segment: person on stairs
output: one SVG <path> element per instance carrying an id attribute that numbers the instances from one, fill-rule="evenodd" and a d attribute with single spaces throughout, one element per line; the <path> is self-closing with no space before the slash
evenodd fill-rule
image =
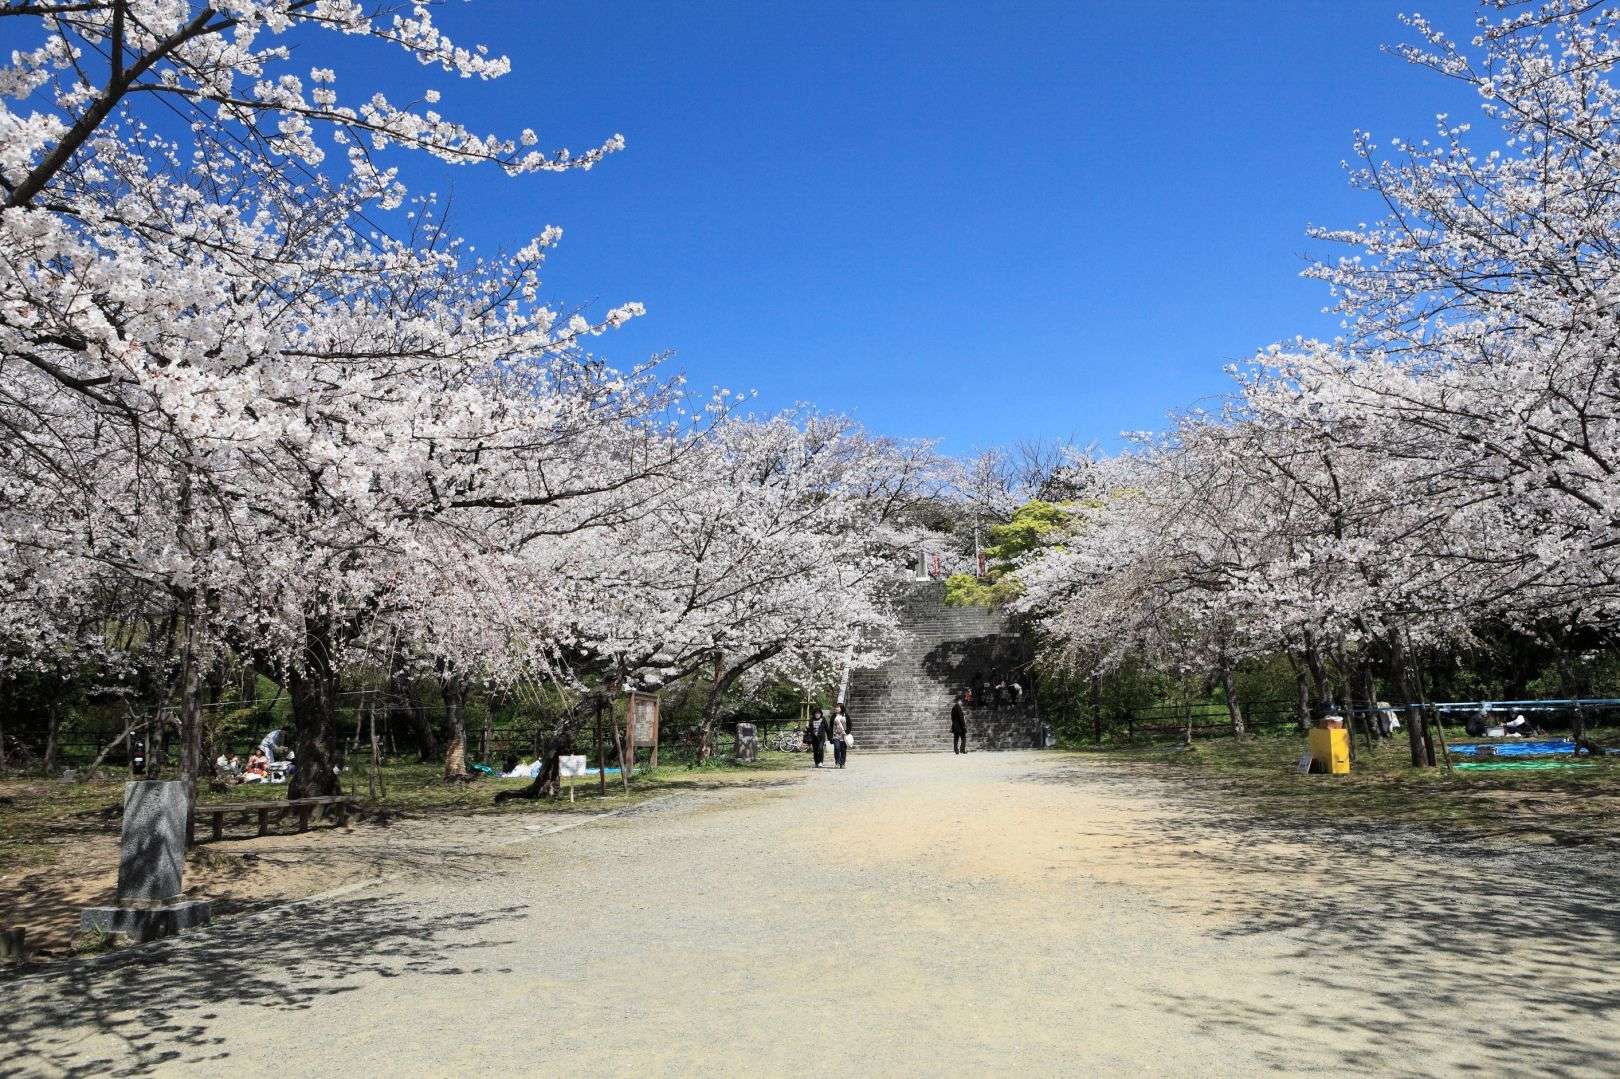
<path id="1" fill-rule="evenodd" d="M 951 714 L 951 730 L 953 738 L 953 753 L 967 753 L 966 737 L 967 736 L 966 713 L 963 706 L 968 694 L 964 691 L 953 703 Z"/>

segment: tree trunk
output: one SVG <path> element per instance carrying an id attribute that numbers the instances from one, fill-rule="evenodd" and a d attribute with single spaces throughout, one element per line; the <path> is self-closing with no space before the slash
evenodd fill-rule
<path id="1" fill-rule="evenodd" d="M 1184 744 L 1188 746 L 1192 745 L 1194 739 L 1192 707 L 1186 677 L 1183 673 L 1181 680 L 1181 701 L 1183 710 L 1184 732 Z"/>
<path id="2" fill-rule="evenodd" d="M 374 803 L 381 797 L 387 797 L 381 772 L 381 747 L 377 727 L 378 702 L 373 694 L 368 714 L 369 736 L 371 752 L 371 765 L 368 776 L 368 790 L 370 798 Z"/>
<path id="3" fill-rule="evenodd" d="M 1567 699 L 1573 702 L 1571 725 L 1573 739 L 1580 740 L 1586 738 L 1586 727 L 1580 697 L 1580 689 L 1577 684 L 1567 651 L 1561 644 L 1557 652 L 1557 662 L 1562 692 Z"/>
<path id="4" fill-rule="evenodd" d="M 1308 674 L 1296 656 L 1290 652 L 1287 657 L 1294 671 L 1296 686 L 1296 723 L 1300 734 L 1306 733 L 1310 726 L 1310 692 Z"/>
<path id="5" fill-rule="evenodd" d="M 197 650 L 197 603 L 194 597 L 187 599 L 188 611 L 181 678 L 180 770 L 186 793 L 186 842 L 189 847 L 195 840 L 195 811 L 197 787 L 201 769 L 201 744 L 200 695 L 202 687 Z"/>
<path id="6" fill-rule="evenodd" d="M 719 705 L 724 691 L 733 676 L 726 674 L 723 670 L 723 656 L 717 652 L 714 658 L 714 667 L 710 691 L 700 715 L 699 743 L 697 749 L 697 763 L 702 764 L 713 757 L 715 749 L 715 726 L 717 725 Z"/>
<path id="7" fill-rule="evenodd" d="M 594 742 L 598 765 L 599 795 L 605 797 L 606 792 L 605 769 L 605 748 L 603 732 L 602 715 L 605 705 L 605 699 L 599 695 L 595 701 L 594 712 L 595 716 L 594 735 Z"/>
<path id="8" fill-rule="evenodd" d="M 1411 765 L 1415 767 L 1425 767 L 1427 763 L 1427 753 L 1423 731 L 1423 720 L 1421 710 L 1414 697 L 1407 667 L 1406 651 L 1400 630 L 1396 628 L 1389 631 L 1388 636 L 1390 672 L 1397 694 L 1403 700 L 1406 717 Z"/>
<path id="9" fill-rule="evenodd" d="M 9 765 L 5 728 L 5 722 L 9 715 L 12 701 L 12 687 L 13 677 L 8 673 L 0 676 L 0 773 L 4 773 L 8 769 Z"/>
<path id="10" fill-rule="evenodd" d="M 258 699 L 258 678 L 256 664 L 249 658 L 243 661 L 239 674 L 240 678 L 239 687 L 240 699 L 245 706 L 249 706 Z"/>
<path id="11" fill-rule="evenodd" d="M 573 753 L 576 733 L 583 722 L 583 700 L 564 719 L 562 725 L 546 746 L 541 770 L 527 787 L 518 790 L 498 792 L 493 799 L 496 804 L 511 799 L 535 799 L 560 793 L 560 755 Z M 600 793 L 605 794 L 605 766 L 601 752 L 601 716 L 605 695 L 599 692 L 593 696 L 592 703 L 595 716 L 598 750 Z"/>
<path id="12" fill-rule="evenodd" d="M 1375 737 L 1382 738 L 1382 733 L 1378 720 L 1376 683 L 1371 661 L 1363 657 L 1359 670 L 1362 692 L 1366 699 L 1367 715 L 1367 738 L 1370 749 Z"/>
<path id="13" fill-rule="evenodd" d="M 410 675 L 403 655 L 396 652 L 390 673 L 390 731 L 392 731 L 392 717 L 401 712 L 405 714 L 414 738 L 420 764 L 440 760 L 441 750 L 415 681 Z"/>
<path id="14" fill-rule="evenodd" d="M 61 717 L 60 704 L 53 700 L 47 707 L 47 739 L 43 762 L 44 773 L 48 776 L 55 772 L 59 750 L 59 737 Z"/>
<path id="15" fill-rule="evenodd" d="M 469 777 L 466 765 L 466 738 L 465 705 L 469 689 L 464 678 L 454 673 L 441 673 L 439 681 L 444 700 L 447 737 L 444 760 L 444 778 L 448 781 L 466 781 Z"/>
<path id="16" fill-rule="evenodd" d="M 491 760 L 490 746 L 493 739 L 493 731 L 492 726 L 495 701 L 488 701 L 483 711 L 483 719 L 480 738 L 480 759 L 486 763 Z"/>
<path id="17" fill-rule="evenodd" d="M 1223 664 L 1220 670 L 1220 677 L 1229 717 L 1231 721 L 1234 736 L 1240 739 L 1246 737 L 1247 732 L 1243 713 L 1236 700 L 1234 680 L 1229 666 Z"/>
<path id="18" fill-rule="evenodd" d="M 1312 639 L 1307 634 L 1307 645 L 1302 655 L 1305 666 L 1310 676 L 1317 703 L 1316 707 L 1322 715 L 1326 715 L 1335 708 L 1332 685 L 1321 656 Z"/>
<path id="19" fill-rule="evenodd" d="M 1103 736 L 1103 720 L 1102 681 L 1100 673 L 1092 676 L 1093 710 L 1093 726 L 1094 742 L 1100 744 Z"/>
<path id="20" fill-rule="evenodd" d="M 337 702 L 340 690 L 340 676 L 332 657 L 330 625 L 324 617 L 306 619 L 305 643 L 300 663 L 295 664 L 289 673 L 288 687 L 296 733 L 296 761 L 289 791 L 289 798 L 336 795 L 342 792 L 335 769 L 336 759 Z"/>
<path id="21" fill-rule="evenodd" d="M 717 683 L 712 687 L 708 698 L 705 702 L 700 717 L 700 733 L 697 754 L 698 763 L 702 763 L 712 758 L 715 752 L 716 735 L 722 691 Z"/>
<path id="22" fill-rule="evenodd" d="M 758 664 L 771 658 L 782 650 L 783 645 L 770 645 L 742 659 L 730 668 L 723 670 L 721 658 L 716 658 L 713 684 L 709 698 L 705 703 L 701 719 L 698 758 L 699 764 L 709 759 L 714 753 L 715 733 L 720 705 L 724 695 L 738 678 Z"/>

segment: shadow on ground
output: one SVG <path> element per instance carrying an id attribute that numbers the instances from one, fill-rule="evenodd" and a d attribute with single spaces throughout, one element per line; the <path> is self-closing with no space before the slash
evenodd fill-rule
<path id="1" fill-rule="evenodd" d="M 1420 826 L 1368 828 L 1329 819 L 1310 823 L 1256 814 L 1219 787 L 1171 782 L 1145 768 L 1088 762 L 1040 769 L 1026 780 L 1116 790 L 1122 798 L 1154 797 L 1165 813 L 1146 814 L 1122 855 L 1139 863 L 1194 872 L 1201 888 L 1168 888 L 1154 898 L 1175 912 L 1201 918 L 1216 938 L 1272 938 L 1285 943 L 1298 997 L 1252 1004 L 1171 990 L 1160 1005 L 1205 1027 L 1239 1035 L 1279 1069 L 1297 1068 L 1300 1038 L 1321 1039 L 1346 1047 L 1345 1070 L 1429 1074 L 1434 1072 L 1620 1074 L 1620 908 L 1615 901 L 1620 859 L 1605 849 L 1459 841 Z M 1369 989 L 1368 964 L 1379 973 Z"/>
<path id="2" fill-rule="evenodd" d="M 390 978 L 405 974 L 451 977 L 493 969 L 482 965 L 510 940 L 463 944 L 472 929 L 520 916 L 523 905 L 465 914 L 436 914 L 429 923 L 411 906 L 376 898 L 306 904 L 284 918 L 263 917 L 65 967 L 0 988 L 0 1074 L 127 1075 L 146 1074 L 169 1063 L 213 1063 L 224 1071 L 232 1054 L 228 1036 L 217 1029 L 215 1007 L 224 1000 L 287 1013 L 317 1010 L 324 998 L 359 990 L 362 977 Z"/>

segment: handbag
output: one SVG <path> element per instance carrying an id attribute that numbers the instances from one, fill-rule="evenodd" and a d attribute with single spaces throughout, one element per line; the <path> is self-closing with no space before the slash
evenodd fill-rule
<path id="1" fill-rule="evenodd" d="M 845 734 L 844 739 L 846 748 L 853 748 L 855 744 L 855 740 L 852 734 Z"/>
<path id="2" fill-rule="evenodd" d="M 833 749 L 830 741 L 824 739 L 822 743 L 822 749 L 823 755 L 828 754 Z"/>

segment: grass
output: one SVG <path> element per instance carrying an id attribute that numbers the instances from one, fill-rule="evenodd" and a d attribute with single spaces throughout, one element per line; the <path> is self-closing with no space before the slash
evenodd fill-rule
<path id="1" fill-rule="evenodd" d="M 1589 767 L 1539 771 L 1412 769 L 1404 733 L 1369 750 L 1358 742 L 1356 761 L 1349 776 L 1298 775 L 1295 767 L 1306 740 L 1296 733 L 1268 733 L 1241 740 L 1226 738 L 1196 741 L 1190 749 L 1175 743 L 1070 747 L 1075 751 L 1148 764 L 1193 783 L 1222 790 L 1255 811 L 1307 821 L 1324 819 L 1424 825 L 1478 838 L 1495 835 L 1523 836 L 1527 841 L 1578 843 L 1620 838 L 1620 757 L 1581 758 Z M 1620 742 L 1620 729 L 1592 732 L 1593 740 L 1612 745 Z M 1463 730 L 1446 730 L 1448 743 L 1465 739 Z"/>
<path id="2" fill-rule="evenodd" d="M 632 805 L 660 794 L 739 782 L 793 768 L 804 757 L 761 750 L 759 762 L 747 764 L 716 760 L 696 768 L 676 764 L 636 770 L 627 793 L 618 775 L 609 775 L 605 794 L 599 793 L 596 775 L 575 781 L 575 801 L 512 799 L 495 806 L 492 799 L 497 791 L 522 789 L 529 781 L 483 778 L 459 785 L 443 781 L 441 765 L 399 761 L 385 763 L 381 773 L 386 795 L 377 804 L 393 813 L 421 816 L 439 814 L 597 813 Z M 0 873 L 51 865 L 57 860 L 63 845 L 80 836 L 118 833 L 124 778 L 66 782 L 49 778 L 0 776 Z M 199 804 L 276 800 L 286 796 L 286 786 L 236 786 L 222 791 L 199 790 Z M 365 797 L 368 793 L 367 770 L 363 765 L 343 775 L 343 790 Z"/>

